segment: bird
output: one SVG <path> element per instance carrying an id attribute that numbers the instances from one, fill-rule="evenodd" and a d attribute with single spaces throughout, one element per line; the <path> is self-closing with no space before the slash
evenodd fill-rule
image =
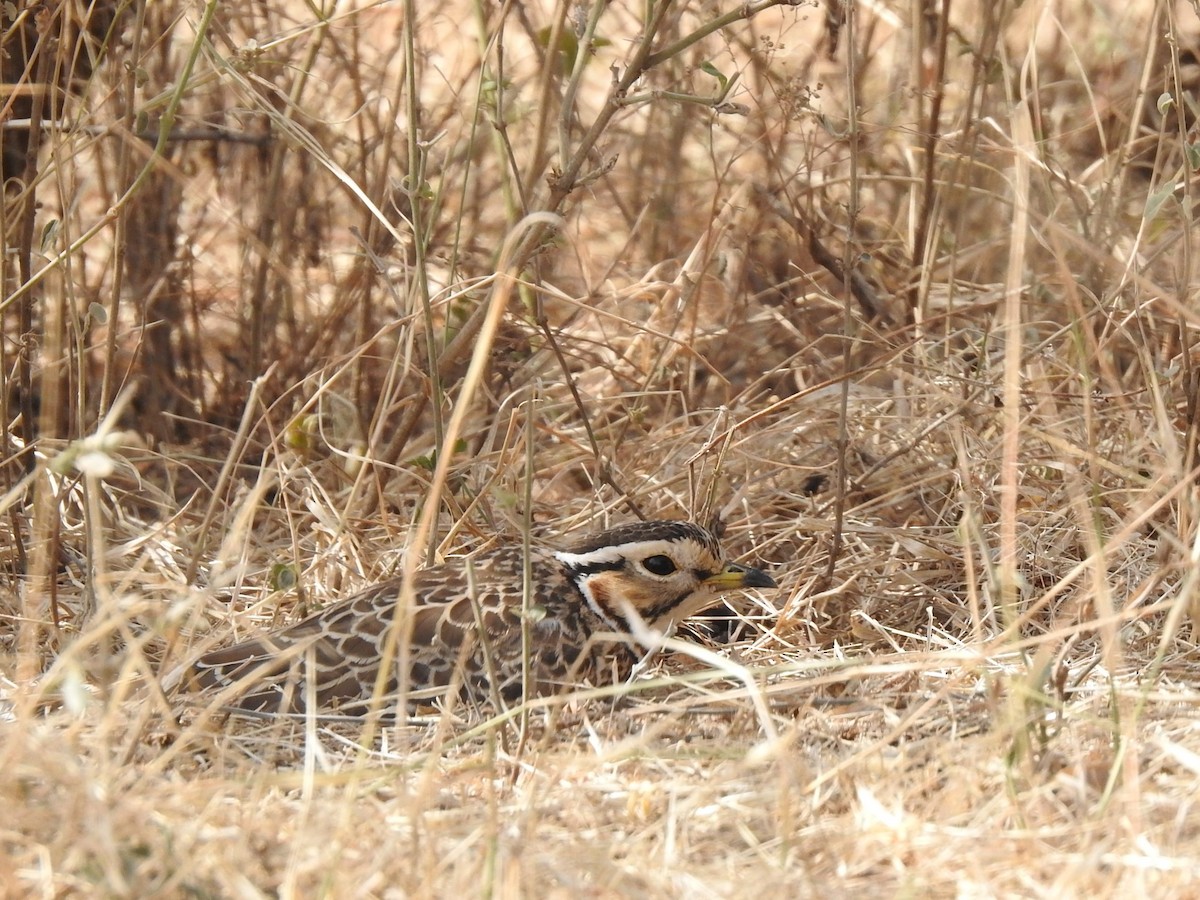
<path id="1" fill-rule="evenodd" d="M 455 690 L 467 702 L 492 707 L 591 685 L 597 687 L 625 681 L 648 649 L 636 639 L 645 627 L 662 632 L 712 606 L 728 591 L 778 586 L 764 570 L 729 561 L 711 530 L 687 521 L 644 521 L 626 524 L 583 537 L 562 550 L 512 544 L 417 571 L 412 578 L 413 604 L 407 617 L 401 607 L 402 577 L 381 582 L 277 631 L 203 654 L 170 681 L 193 694 L 222 694 L 227 712 L 248 714 L 325 714 L 360 717 L 374 710 L 437 705 Z M 406 665 L 408 672 L 402 699 L 400 674 Z M 390 630 L 401 629 L 388 650 Z"/>

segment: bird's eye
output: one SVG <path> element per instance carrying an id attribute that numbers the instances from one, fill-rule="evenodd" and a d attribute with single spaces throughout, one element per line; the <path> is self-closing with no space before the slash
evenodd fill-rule
<path id="1" fill-rule="evenodd" d="M 660 576 L 667 576 L 676 571 L 677 567 L 673 560 L 664 555 L 653 555 L 643 560 L 642 564 L 645 569 L 652 574 Z"/>

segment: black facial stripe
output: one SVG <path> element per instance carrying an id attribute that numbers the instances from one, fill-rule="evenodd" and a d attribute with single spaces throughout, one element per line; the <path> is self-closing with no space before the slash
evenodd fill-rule
<path id="1" fill-rule="evenodd" d="M 641 613 L 643 619 L 648 623 L 653 623 L 666 613 L 682 604 L 691 594 L 692 591 L 685 591 L 674 599 L 665 601 Z"/>
<path id="2" fill-rule="evenodd" d="M 591 561 L 581 564 L 570 564 L 569 569 L 573 577 L 587 576 L 606 571 L 621 571 L 625 565 L 625 561 L 621 559 Z"/>
<path id="3" fill-rule="evenodd" d="M 623 609 L 613 608 L 612 604 L 606 603 L 604 596 L 596 596 L 593 592 L 592 597 L 596 607 L 603 617 L 608 619 L 616 628 L 618 632 L 628 634 L 632 632 Z M 577 581 L 575 586 L 586 602 L 585 592 L 581 586 L 581 582 Z"/>
<path id="4" fill-rule="evenodd" d="M 615 609 L 608 605 L 601 604 L 601 607 L 609 618 L 616 623 L 620 632 L 631 635 L 632 631 L 623 610 L 619 609 Z"/>

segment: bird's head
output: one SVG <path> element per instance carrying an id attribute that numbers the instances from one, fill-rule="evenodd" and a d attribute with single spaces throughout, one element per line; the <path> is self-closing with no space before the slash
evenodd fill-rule
<path id="1" fill-rule="evenodd" d="M 630 619 L 635 615 L 651 627 L 665 628 L 713 605 L 722 594 L 739 589 L 776 587 L 774 580 L 761 570 L 728 561 L 715 536 L 706 529 L 692 523 L 655 521 L 629 524 L 589 536 L 569 550 L 555 553 L 593 612 L 615 631 L 631 633 Z"/>

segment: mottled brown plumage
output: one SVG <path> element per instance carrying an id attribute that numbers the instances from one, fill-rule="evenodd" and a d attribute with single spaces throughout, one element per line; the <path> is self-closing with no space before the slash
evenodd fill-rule
<path id="1" fill-rule="evenodd" d="M 385 695 L 374 707 L 385 710 L 396 702 L 402 665 L 408 669 L 407 699 L 410 704 L 432 701 L 456 683 L 465 699 L 478 702 L 519 700 L 528 677 L 526 696 L 552 693 L 587 681 L 595 686 L 625 679 L 644 651 L 633 637 L 635 619 L 661 630 L 712 605 L 727 590 L 776 586 L 765 572 L 728 562 L 716 539 L 706 529 L 684 522 L 649 522 L 626 525 L 585 538 L 568 551 L 530 551 L 527 629 L 522 629 L 526 555 L 520 546 L 507 547 L 467 560 L 458 560 L 418 572 L 413 579 L 415 605 L 411 612 L 411 640 L 397 650 L 391 670 L 382 681 Z M 399 620 L 400 578 L 367 589 L 281 631 L 205 654 L 174 679 L 190 689 L 212 692 L 240 684 L 230 707 L 244 712 L 303 713 L 315 697 L 317 711 L 359 716 L 370 709 L 388 633 Z"/>

